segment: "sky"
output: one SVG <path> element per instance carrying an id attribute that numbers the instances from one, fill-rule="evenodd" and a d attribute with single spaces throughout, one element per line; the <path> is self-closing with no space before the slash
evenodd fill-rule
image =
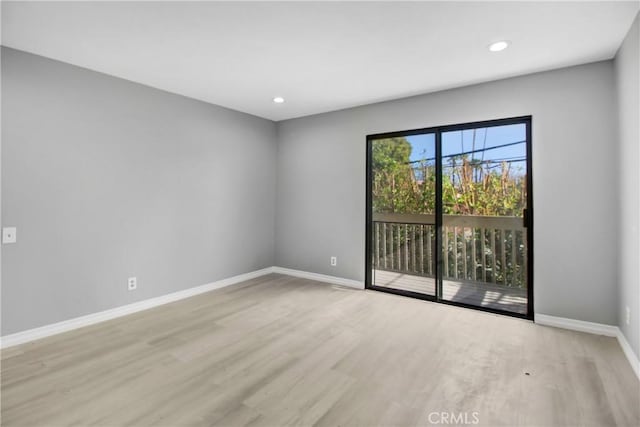
<path id="1" fill-rule="evenodd" d="M 475 128 L 475 148 L 473 143 L 474 137 L 474 129 L 446 132 L 442 134 L 442 157 L 469 151 L 498 146 L 525 140 L 526 136 L 526 124 L 515 124 L 513 125 L 497 126 L 486 128 Z M 513 175 L 524 175 L 526 171 L 526 144 L 523 143 L 475 153 L 469 156 L 478 159 L 482 159 L 484 153 L 484 160 L 519 159 L 523 160 L 510 163 Z M 412 152 L 410 157 L 412 161 L 435 157 L 435 134 L 423 134 L 405 137 L 412 146 Z M 446 157 L 443 163 L 447 164 Z"/>

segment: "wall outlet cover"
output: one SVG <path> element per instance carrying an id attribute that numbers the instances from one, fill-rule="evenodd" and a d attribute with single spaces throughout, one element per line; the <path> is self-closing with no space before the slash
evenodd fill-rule
<path id="1" fill-rule="evenodd" d="M 2 228 L 2 244 L 16 243 L 17 239 L 17 228 L 15 227 L 6 227 Z"/>
<path id="2" fill-rule="evenodd" d="M 627 306 L 625 309 L 625 321 L 628 326 L 630 323 L 630 308 Z"/>

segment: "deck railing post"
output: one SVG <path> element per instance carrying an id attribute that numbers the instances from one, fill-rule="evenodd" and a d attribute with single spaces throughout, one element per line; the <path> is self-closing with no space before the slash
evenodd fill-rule
<path id="1" fill-rule="evenodd" d="M 417 254 L 419 265 L 419 271 L 424 275 L 425 266 L 424 255 L 425 253 L 424 248 L 424 244 L 425 238 L 424 240 L 425 225 L 418 225 L 418 229 Z"/>
<path id="2" fill-rule="evenodd" d="M 387 230 L 386 223 L 382 223 L 382 236 L 383 262 L 383 266 L 385 269 L 388 268 L 387 263 L 387 240 L 386 242 Z"/>
<path id="3" fill-rule="evenodd" d="M 475 228 L 471 228 L 471 240 L 472 248 L 471 246 L 472 252 L 471 256 L 472 272 L 472 280 L 476 281 L 477 280 L 477 276 L 476 245 L 476 228 L 474 227 Z"/>
<path id="4" fill-rule="evenodd" d="M 448 227 L 444 226 L 443 227 L 443 263 L 443 276 L 445 277 L 449 277 L 449 246 L 448 231 Z"/>
<path id="5" fill-rule="evenodd" d="M 485 282 L 487 281 L 487 271 L 486 248 L 486 230 L 485 228 L 481 228 L 481 245 L 482 275 L 482 281 Z"/>
<path id="6" fill-rule="evenodd" d="M 433 269 L 432 246 L 432 226 L 430 225 L 426 225 L 427 233 L 427 268 L 429 276 L 434 274 Z"/>
<path id="7" fill-rule="evenodd" d="M 454 272 L 453 277 L 455 278 L 459 278 L 458 265 L 458 227 L 453 227 L 453 242 L 452 253 L 454 264 Z"/>
<path id="8" fill-rule="evenodd" d="M 462 278 L 466 280 L 469 278 L 468 275 L 467 249 L 467 247 L 466 227 L 462 227 L 462 251 L 463 269 L 463 273 Z"/>
<path id="9" fill-rule="evenodd" d="M 496 217 L 461 215 L 445 215 L 444 219 L 442 240 L 443 278 L 478 281 L 509 286 L 526 287 L 526 234 L 520 217 Z M 374 268 L 431 276 L 435 273 L 433 266 L 434 256 L 433 215 L 401 214 L 374 214 L 373 247 Z"/>

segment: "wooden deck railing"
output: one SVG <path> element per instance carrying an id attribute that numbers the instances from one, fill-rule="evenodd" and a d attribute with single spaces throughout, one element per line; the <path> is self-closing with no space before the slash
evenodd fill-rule
<path id="1" fill-rule="evenodd" d="M 469 280 L 518 287 L 526 287 L 526 232 L 520 217 L 504 217 L 443 215 L 443 278 L 448 279 Z M 435 276 L 435 216 L 426 214 L 387 214 L 373 213 L 373 266 L 377 269 L 427 276 Z"/>

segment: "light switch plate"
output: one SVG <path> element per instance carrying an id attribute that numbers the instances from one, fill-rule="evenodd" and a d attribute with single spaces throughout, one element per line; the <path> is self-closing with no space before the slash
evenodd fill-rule
<path id="1" fill-rule="evenodd" d="M 16 236 L 17 231 L 16 227 L 4 227 L 2 230 L 2 242 L 3 244 L 16 243 L 17 239 L 17 234 Z"/>

